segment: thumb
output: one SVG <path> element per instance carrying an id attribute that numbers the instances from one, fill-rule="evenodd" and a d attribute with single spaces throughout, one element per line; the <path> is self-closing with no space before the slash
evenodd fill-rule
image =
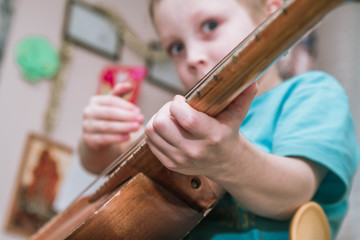
<path id="1" fill-rule="evenodd" d="M 120 82 L 116 84 L 110 93 L 111 95 L 116 96 L 122 97 L 123 96 L 126 94 L 130 93 L 133 89 L 133 87 L 131 83 L 126 81 L 127 82 Z"/>
<path id="2" fill-rule="evenodd" d="M 255 97 L 258 91 L 258 85 L 256 81 L 249 86 L 238 96 L 216 117 L 219 121 L 234 128 L 239 128 L 247 113 L 253 100 Z"/>

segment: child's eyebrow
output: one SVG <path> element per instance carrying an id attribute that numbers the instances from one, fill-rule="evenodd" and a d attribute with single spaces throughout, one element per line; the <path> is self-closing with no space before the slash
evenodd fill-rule
<path id="1" fill-rule="evenodd" d="M 192 12 L 191 11 L 190 17 L 190 21 L 194 23 L 195 23 L 200 20 L 205 18 L 210 17 L 208 16 L 215 14 L 212 12 L 204 12 L 206 11 L 199 9 L 201 10 L 199 10 Z"/>
<path id="2" fill-rule="evenodd" d="M 195 11 L 197 12 L 192 12 L 190 16 L 190 21 L 194 23 L 196 23 L 202 20 L 213 17 L 219 16 L 222 13 L 215 9 L 213 9 L 211 10 L 205 11 L 201 10 Z"/>
<path id="3" fill-rule="evenodd" d="M 202 18 L 204 14 L 203 13 L 203 12 L 199 10 L 200 11 L 193 12 L 191 13 L 190 18 L 191 21 L 194 22 L 200 18 Z"/>
<path id="4" fill-rule="evenodd" d="M 175 40 L 175 36 L 171 35 L 173 34 L 166 33 L 164 34 L 163 32 L 159 31 L 158 34 L 158 36 L 162 46 L 165 47 L 173 41 L 174 38 Z"/>
<path id="5" fill-rule="evenodd" d="M 160 38 L 162 47 L 164 48 L 164 51 L 165 49 L 166 51 L 169 46 L 170 45 L 175 41 L 178 39 L 179 38 L 177 38 L 173 36 L 169 35 L 170 36 L 163 36 L 165 37 L 161 36 Z"/>

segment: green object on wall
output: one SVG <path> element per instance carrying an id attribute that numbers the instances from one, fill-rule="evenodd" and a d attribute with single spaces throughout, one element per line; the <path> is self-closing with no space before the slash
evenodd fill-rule
<path id="1" fill-rule="evenodd" d="M 25 79 L 31 82 L 35 83 L 42 79 L 48 79 L 53 77 L 57 72 L 60 66 L 60 62 L 59 55 L 57 51 L 46 38 L 42 37 L 27 37 L 19 42 L 16 47 L 15 54 L 16 60 Z"/>

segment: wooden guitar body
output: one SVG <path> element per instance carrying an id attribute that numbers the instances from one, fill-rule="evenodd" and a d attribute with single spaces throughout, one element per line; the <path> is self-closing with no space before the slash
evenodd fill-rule
<path id="1" fill-rule="evenodd" d="M 106 198 L 99 201 L 102 206 L 92 205 L 85 198 L 81 202 L 77 202 L 73 207 L 77 213 L 73 216 L 66 215 L 63 220 L 62 228 L 49 229 L 38 236 L 52 236 L 47 239 L 63 239 L 63 233 L 70 233 L 64 239 L 127 239 L 131 240 L 142 239 L 182 239 L 184 232 L 188 232 L 202 219 L 202 214 L 190 208 L 173 195 L 144 175 L 140 173 L 121 186 Z M 79 211 L 83 216 L 79 220 Z M 100 231 L 93 231 L 101 229 L 101 234 L 96 234 Z M 151 197 L 148 196 L 151 192 Z M 85 221 L 80 220 L 85 219 Z"/>
<path id="2" fill-rule="evenodd" d="M 78 199 L 63 212 L 58 215 L 36 233 L 31 239 L 35 240 L 80 239 L 93 239 L 160 240 L 183 239 L 196 225 L 216 204 L 224 194 L 224 190 L 219 186 L 203 176 L 186 176 L 168 170 L 157 160 L 148 147 L 143 136 L 133 147 L 115 162 L 115 167 L 110 170 L 108 179 L 96 192 Z M 211 116 L 215 116 L 220 112 L 239 94 L 253 82 L 272 64 L 319 22 L 327 13 L 344 2 L 352 2 L 344 0 L 289 0 L 272 15 L 232 51 L 199 82 L 186 96 L 187 102 L 194 108 Z"/>
<path id="3" fill-rule="evenodd" d="M 133 147 L 139 151 L 131 151 L 130 155 L 123 156 L 126 160 L 109 176 L 107 181 L 91 196 L 80 198 L 69 206 L 66 210 L 58 215 L 35 234 L 31 239 L 49 239 L 53 240 L 62 239 L 125 239 L 129 240 L 148 239 L 160 240 L 175 239 L 182 239 L 199 222 L 221 197 L 224 192 L 219 186 L 202 176 L 187 176 L 170 171 L 161 164 L 152 153 L 145 142 L 141 141 Z"/>

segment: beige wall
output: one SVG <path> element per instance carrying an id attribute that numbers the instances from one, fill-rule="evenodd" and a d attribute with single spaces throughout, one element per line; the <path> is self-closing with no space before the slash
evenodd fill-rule
<path id="1" fill-rule="evenodd" d="M 27 82 L 21 77 L 14 61 L 14 50 L 17 42 L 24 37 L 33 34 L 46 36 L 55 45 L 60 47 L 61 31 L 65 4 L 65 0 L 34 0 L 30 1 L 22 0 L 17 0 L 17 6 L 7 47 L 1 68 L 0 79 L 0 149 L 1 156 L 0 181 L 1 196 L 0 201 L 0 226 L 3 227 L 14 187 L 27 133 L 32 132 L 42 133 L 43 115 L 46 109 L 49 98 L 51 82 L 43 81 L 35 85 Z M 360 6 L 349 6 L 338 10 L 326 20 L 320 28 L 320 39 L 321 45 L 319 63 L 322 68 L 337 76 L 344 85 L 351 96 L 353 109 L 356 121 L 360 122 L 360 111 L 358 106 L 360 86 L 360 47 L 360 31 L 358 26 L 360 13 Z M 74 46 L 72 51 L 72 62 L 66 73 L 65 87 L 63 91 L 56 127 L 52 135 L 53 139 L 75 148 L 81 132 L 82 109 L 86 105 L 89 98 L 95 93 L 97 84 L 97 77 L 100 71 L 108 62 L 104 59 Z M 147 18 L 144 0 L 103 0 L 102 3 L 118 11 L 138 33 L 144 41 L 149 41 L 155 37 L 154 33 Z M 165 102 L 170 99 L 172 95 L 146 82 L 143 87 L 139 104 L 148 118 Z M 126 46 L 122 54 L 122 65 L 143 64 L 142 59 Z M 351 219 L 359 219 L 360 203 L 355 201 L 360 198 L 359 190 L 355 190 L 358 197 L 352 197 L 352 204 Z M 345 227 L 347 231 L 342 232 L 342 239 L 356 231 L 355 226 L 348 220 Z M 1 228 L 0 235 L 1 240 L 19 239 L 19 237 L 8 234 Z M 357 182 L 355 187 L 360 188 Z M 100 2 L 95 0 L 91 3 Z"/>
<path id="2" fill-rule="evenodd" d="M 354 118 L 358 139 L 360 140 L 360 54 L 360 4 L 349 4 L 339 8 L 329 15 L 319 27 L 319 32 L 320 36 L 319 43 L 319 64 L 320 68 L 334 75 L 342 83 L 350 98 L 352 111 Z M 357 226 L 360 221 L 360 170 L 356 175 L 350 199 L 350 210 L 337 239 L 348 240 L 359 239 L 360 233 L 360 228 Z"/>

